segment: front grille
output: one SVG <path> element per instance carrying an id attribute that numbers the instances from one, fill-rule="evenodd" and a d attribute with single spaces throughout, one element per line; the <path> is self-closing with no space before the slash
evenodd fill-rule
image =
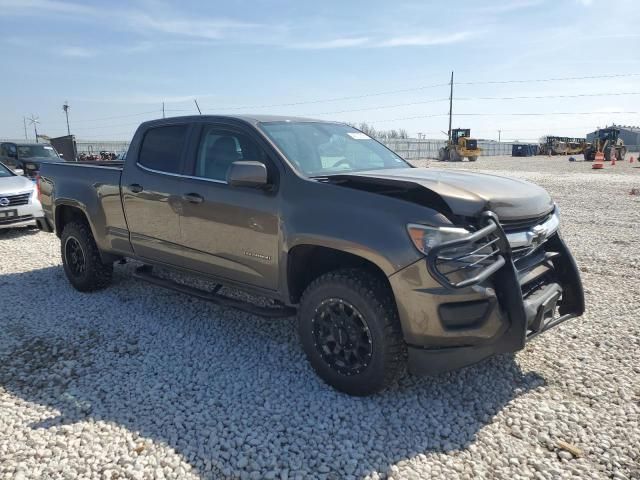
<path id="1" fill-rule="evenodd" d="M 527 230 L 539 224 L 543 223 L 549 219 L 554 212 L 550 212 L 548 213 L 537 217 L 517 220 L 501 220 L 500 224 L 505 232 L 506 233 L 522 230 Z"/>
<path id="2" fill-rule="evenodd" d="M 470 150 L 474 150 L 477 149 L 477 140 L 472 140 L 468 139 L 466 142 L 466 148 Z"/>
<path id="3" fill-rule="evenodd" d="M 13 207 L 23 205 L 28 205 L 31 194 L 31 191 L 26 193 L 22 193 L 14 195 L 7 195 L 5 196 L 0 194 L 0 198 L 5 198 L 9 201 L 9 205 L 5 205 L 2 207 Z"/>
<path id="4" fill-rule="evenodd" d="M 0 219 L 0 225 L 7 225 L 35 219 L 34 218 L 33 215 L 21 215 L 23 216 L 18 216 L 7 218 Z"/>

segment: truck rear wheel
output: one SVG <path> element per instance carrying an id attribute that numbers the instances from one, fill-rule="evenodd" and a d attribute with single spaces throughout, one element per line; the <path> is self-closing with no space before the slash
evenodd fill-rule
<path id="1" fill-rule="evenodd" d="M 438 160 L 441 161 L 446 161 L 447 159 L 447 153 L 445 149 L 446 148 L 440 148 L 438 152 Z"/>
<path id="2" fill-rule="evenodd" d="M 85 223 L 72 222 L 65 225 L 61 237 L 61 254 L 65 273 L 72 286 L 83 293 L 102 289 L 111 283 L 113 271 L 113 263 L 103 263 L 93 236 L 89 228 Z"/>
<path id="3" fill-rule="evenodd" d="M 399 377 L 406 367 L 406 346 L 403 340 L 396 308 L 389 287 L 373 274 L 360 269 L 342 269 L 322 275 L 309 285 L 302 296 L 298 313 L 299 334 L 304 350 L 311 365 L 319 376 L 329 385 L 350 395 L 363 396 L 372 394 L 391 386 Z"/>
<path id="4" fill-rule="evenodd" d="M 456 152 L 455 148 L 451 148 L 449 152 L 449 157 L 450 161 L 456 162 L 462 160 L 462 157 L 459 156 L 457 150 Z"/>

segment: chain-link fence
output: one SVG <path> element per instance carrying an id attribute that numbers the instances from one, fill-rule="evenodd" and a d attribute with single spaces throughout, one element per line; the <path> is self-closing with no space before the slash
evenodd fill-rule
<path id="1" fill-rule="evenodd" d="M 439 140 L 397 139 L 379 139 L 382 143 L 402 157 L 408 160 L 427 159 L 437 159 L 439 149 L 445 147 L 446 140 Z M 478 147 L 482 149 L 481 156 L 511 155 L 513 143 L 508 143 L 488 141 L 478 141 Z"/>
<path id="2" fill-rule="evenodd" d="M 128 141 L 76 141 L 76 144 L 78 153 L 97 154 L 101 151 L 106 151 L 118 153 L 124 152 L 128 149 L 129 143 Z"/>

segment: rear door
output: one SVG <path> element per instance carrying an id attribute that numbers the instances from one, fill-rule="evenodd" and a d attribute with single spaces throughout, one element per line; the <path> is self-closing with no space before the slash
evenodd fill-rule
<path id="1" fill-rule="evenodd" d="M 185 266 L 199 272 L 271 290 L 277 289 L 277 272 L 279 245 L 279 199 L 277 185 L 280 173 L 275 162 L 268 155 L 262 140 L 248 128 L 221 123 L 204 123 L 199 126 L 197 147 L 188 163 L 188 176 L 181 186 L 184 197 L 181 221 L 183 251 Z M 267 166 L 271 188 L 263 189 L 229 186 L 226 180 L 227 170 L 233 161 L 263 161 Z"/>
<path id="2" fill-rule="evenodd" d="M 181 185 L 185 154 L 187 148 L 191 127 L 187 122 L 154 126 L 146 130 L 141 139 L 135 139 L 135 151 L 127 160 L 122 176 L 121 184 L 122 200 L 132 247 L 137 256 L 158 262 L 178 266 L 182 265 L 180 245 L 181 241 L 180 216 L 182 206 L 181 195 Z"/>

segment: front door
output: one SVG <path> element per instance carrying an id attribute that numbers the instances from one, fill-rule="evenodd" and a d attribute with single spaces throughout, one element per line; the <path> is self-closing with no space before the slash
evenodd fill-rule
<path id="1" fill-rule="evenodd" d="M 190 128 L 188 124 L 156 126 L 146 131 L 138 150 L 128 159 L 122 177 L 122 191 L 123 205 L 129 231 L 131 244 L 137 256 L 154 261 L 181 266 L 180 244 L 181 240 L 180 221 L 180 214 L 182 203 L 180 198 L 184 152 L 187 146 L 187 139 Z"/>
<path id="2" fill-rule="evenodd" d="M 250 133 L 224 125 L 204 124 L 201 128 L 199 144 L 188 170 L 189 176 L 182 185 L 183 203 L 181 222 L 184 266 L 199 272 L 271 290 L 277 289 L 277 272 L 279 244 L 279 197 L 275 188 L 263 189 L 229 186 L 226 181 L 227 170 L 233 161 L 263 161 L 268 167 L 270 184 L 275 185 L 277 177 L 275 165 L 269 160 L 265 151 Z"/>

